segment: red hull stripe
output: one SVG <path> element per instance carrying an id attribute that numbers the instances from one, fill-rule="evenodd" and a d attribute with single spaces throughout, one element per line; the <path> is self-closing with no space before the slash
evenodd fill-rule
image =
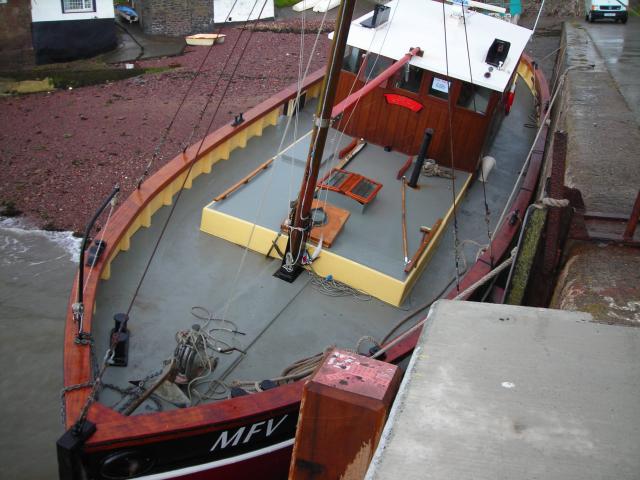
<path id="1" fill-rule="evenodd" d="M 420 103 L 412 99 L 411 98 L 396 94 L 384 94 L 386 100 L 388 104 L 397 105 L 408 109 L 414 112 L 419 112 L 425 107 Z"/>

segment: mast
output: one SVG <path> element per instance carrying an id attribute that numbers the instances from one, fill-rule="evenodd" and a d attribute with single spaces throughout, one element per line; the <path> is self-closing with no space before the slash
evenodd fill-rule
<path id="1" fill-rule="evenodd" d="M 284 258 L 282 267 L 276 272 L 276 276 L 290 282 L 294 281 L 302 270 L 302 260 L 304 249 L 311 227 L 311 207 L 316 187 L 318 176 L 331 119 L 331 114 L 335 98 L 339 76 L 343 61 L 346 44 L 355 4 L 355 0 L 344 0 L 340 3 L 327 73 L 324 78 L 314 122 L 306 165 L 290 231 L 289 240 Z"/>

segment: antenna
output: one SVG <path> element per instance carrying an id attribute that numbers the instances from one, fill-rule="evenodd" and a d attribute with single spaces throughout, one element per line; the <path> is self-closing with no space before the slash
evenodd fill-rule
<path id="1" fill-rule="evenodd" d="M 502 7 L 495 6 L 472 0 L 446 0 L 450 3 L 455 5 L 459 5 L 463 8 L 469 8 L 469 7 L 482 9 L 497 13 L 503 14 L 506 13 L 506 9 Z"/>

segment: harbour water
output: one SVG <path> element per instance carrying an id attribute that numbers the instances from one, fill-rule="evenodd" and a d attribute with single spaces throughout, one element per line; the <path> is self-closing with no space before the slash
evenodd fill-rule
<path id="1" fill-rule="evenodd" d="M 62 349 L 65 309 L 77 260 L 79 241 L 68 232 L 48 232 L 31 228 L 19 220 L 0 218 L 0 322 L 2 345 L 0 349 L 0 362 L 2 366 L 0 401 L 3 419 L 0 423 L 0 464 L 2 468 L 1 478 L 18 480 L 25 479 L 48 479 L 57 477 L 55 441 L 62 432 L 59 395 L 62 384 Z"/>

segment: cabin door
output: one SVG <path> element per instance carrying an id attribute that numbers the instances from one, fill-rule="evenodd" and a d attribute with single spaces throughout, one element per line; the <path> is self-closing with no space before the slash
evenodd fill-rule
<path id="1" fill-rule="evenodd" d="M 261 10 L 260 19 L 268 19 L 274 17 L 274 5 L 273 0 L 240 0 L 212 0 L 213 4 L 214 24 L 229 23 L 236 23 L 243 22 L 247 20 L 257 20 Z"/>

